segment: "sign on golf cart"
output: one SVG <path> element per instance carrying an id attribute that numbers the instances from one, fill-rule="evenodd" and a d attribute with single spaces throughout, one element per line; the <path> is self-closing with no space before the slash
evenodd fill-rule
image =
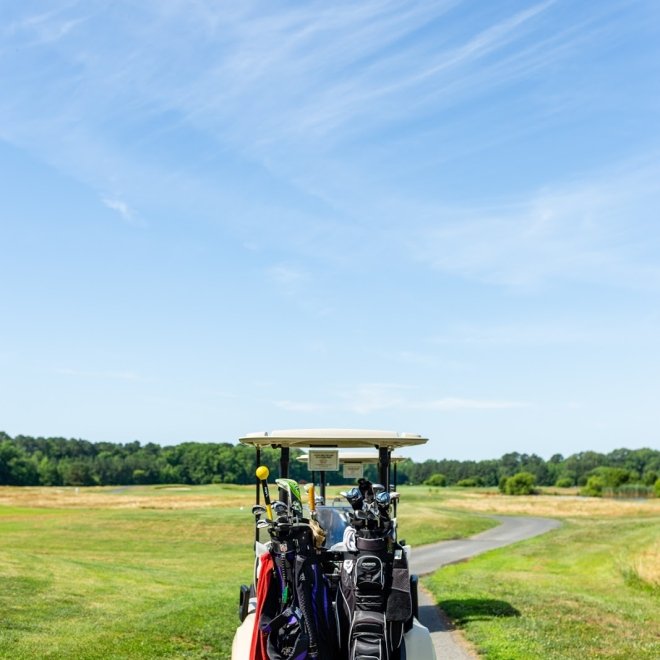
<path id="1" fill-rule="evenodd" d="M 363 463 L 348 463 L 344 462 L 343 465 L 343 477 L 346 479 L 359 479 L 363 477 Z"/>
<path id="2" fill-rule="evenodd" d="M 241 622 L 232 645 L 232 660 L 272 660 L 293 657 L 308 660 L 359 660 L 366 657 L 382 660 L 436 660 L 429 630 L 420 624 L 417 615 L 417 578 L 408 574 L 408 547 L 398 542 L 396 468 L 391 475 L 392 451 L 428 442 L 423 436 L 384 431 L 345 429 L 299 429 L 248 434 L 239 441 L 256 448 L 257 501 L 252 510 L 256 530 L 254 583 L 242 586 L 239 610 Z M 309 456 L 300 456 L 324 483 L 326 471 L 351 464 L 362 469 L 363 464 L 376 463 L 379 484 L 359 476 L 354 486 L 341 493 L 345 503 L 317 506 L 312 483 L 302 491 L 288 475 L 290 448 L 310 449 Z M 276 480 L 278 499 L 270 502 L 267 467 L 259 464 L 261 448 L 270 446 L 280 451 L 280 475 Z M 378 453 L 359 456 L 338 455 L 337 451 L 353 448 L 374 450 Z M 317 451 L 324 456 L 319 465 L 312 456 Z M 259 534 L 260 530 L 269 534 L 266 544 Z M 261 489 L 266 506 L 260 505 Z M 301 499 L 307 494 L 307 508 Z"/>
<path id="3" fill-rule="evenodd" d="M 337 471 L 339 468 L 339 452 L 336 450 L 309 450 L 309 470 L 314 471 Z"/>

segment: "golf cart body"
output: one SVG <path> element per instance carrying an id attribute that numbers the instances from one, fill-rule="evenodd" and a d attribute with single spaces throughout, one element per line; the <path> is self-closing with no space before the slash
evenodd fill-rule
<path id="1" fill-rule="evenodd" d="M 388 493 L 396 486 L 391 471 L 397 457 L 393 461 L 392 452 L 398 449 L 426 443 L 427 439 L 418 435 L 385 431 L 342 429 L 299 429 L 248 434 L 240 439 L 240 443 L 253 446 L 256 451 L 256 465 L 260 464 L 261 448 L 272 447 L 280 450 L 280 478 L 288 477 L 289 457 L 290 449 L 338 449 L 340 463 L 356 462 L 378 464 L 378 479 Z M 325 532 L 325 543 L 319 554 L 321 566 L 335 598 L 340 570 L 345 557 L 345 532 L 350 525 L 352 509 L 344 502 L 325 503 L 325 473 L 320 472 L 323 504 L 316 506 L 315 519 Z M 232 648 L 232 660 L 250 660 L 252 636 L 256 624 L 257 586 L 260 578 L 259 557 L 268 552 L 269 544 L 261 541 L 257 530 L 254 549 L 255 555 L 255 567 L 252 586 L 241 586 L 239 609 L 240 625 L 234 637 Z M 406 625 L 400 657 L 418 660 L 435 660 L 435 653 L 429 631 L 417 620 L 417 576 L 411 576 L 412 615 Z M 371 452 L 347 453 L 349 449 L 371 450 Z M 256 499 L 260 503 L 260 490 L 257 482 Z M 405 546 L 405 555 L 410 556 L 410 546 Z"/>

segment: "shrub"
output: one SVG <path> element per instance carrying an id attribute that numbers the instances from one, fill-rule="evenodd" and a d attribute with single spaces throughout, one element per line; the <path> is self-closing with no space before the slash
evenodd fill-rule
<path id="1" fill-rule="evenodd" d="M 585 486 L 581 489 L 580 494 L 584 496 L 597 497 L 602 497 L 603 488 L 605 487 L 604 480 L 600 477 L 596 475 L 589 477 Z"/>
<path id="2" fill-rule="evenodd" d="M 425 480 L 423 484 L 434 487 L 446 487 L 447 483 L 446 476 L 440 473 L 435 473 Z"/>
<path id="3" fill-rule="evenodd" d="M 653 486 L 660 477 L 655 470 L 649 470 L 643 473 L 642 481 L 645 485 L 649 486 Z"/>
<path id="4" fill-rule="evenodd" d="M 528 472 L 519 472 L 506 480 L 505 487 L 505 493 L 509 495 L 525 495 L 534 494 L 536 491 L 534 487 L 535 483 L 535 476 Z"/>
<path id="5" fill-rule="evenodd" d="M 506 483 L 509 477 L 503 476 L 499 479 L 498 488 L 501 493 L 505 493 L 506 491 Z"/>
<path id="6" fill-rule="evenodd" d="M 639 475 L 629 470 L 622 468 L 609 467 L 601 466 L 591 471 L 588 476 L 587 487 L 591 477 L 597 477 L 605 488 L 617 488 L 625 484 L 634 482 Z"/>
<path id="7" fill-rule="evenodd" d="M 559 488 L 569 488 L 573 486 L 573 480 L 569 477 L 561 477 L 556 481 L 555 486 Z"/>
<path id="8" fill-rule="evenodd" d="M 659 480 L 656 480 L 654 488 L 655 494 L 656 497 L 660 497 L 660 478 L 657 479 Z"/>
<path id="9" fill-rule="evenodd" d="M 481 485 L 479 478 L 466 478 L 457 482 L 456 485 L 460 487 L 476 487 Z"/>

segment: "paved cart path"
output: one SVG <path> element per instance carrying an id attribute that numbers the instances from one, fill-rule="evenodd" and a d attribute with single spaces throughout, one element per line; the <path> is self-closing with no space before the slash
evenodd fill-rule
<path id="1" fill-rule="evenodd" d="M 501 525 L 466 539 L 441 542 L 413 548 L 410 563 L 411 572 L 420 575 L 425 575 L 449 564 L 460 562 L 487 551 L 498 548 L 545 533 L 560 526 L 560 522 L 552 519 L 529 517 L 493 516 Z M 471 660 L 478 657 L 464 647 L 458 635 L 442 612 L 436 605 L 433 596 L 420 585 L 419 594 L 419 621 L 430 630 L 438 660 Z"/>

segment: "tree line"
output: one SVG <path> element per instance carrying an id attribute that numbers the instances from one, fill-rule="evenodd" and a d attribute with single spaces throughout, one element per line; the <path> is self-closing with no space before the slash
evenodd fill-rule
<path id="1" fill-rule="evenodd" d="M 198 484 L 221 483 L 254 484 L 255 453 L 253 448 L 227 443 L 206 443 L 188 442 L 173 446 L 162 446 L 152 443 L 143 445 L 137 441 L 122 444 L 53 437 L 10 436 L 0 431 L 0 485 L 54 486 L 126 485 L 167 483 Z M 604 469 L 616 469 L 619 483 L 653 485 L 660 476 L 660 450 L 644 449 L 618 449 L 606 454 L 590 451 L 577 453 L 566 457 L 556 453 L 548 461 L 534 454 L 512 452 L 495 459 L 476 461 L 442 460 L 430 459 L 422 462 L 404 461 L 397 465 L 398 482 L 416 484 L 442 479 L 437 485 L 453 485 L 498 486 L 505 480 L 521 472 L 533 474 L 536 486 L 585 486 L 591 476 L 605 474 Z M 291 451 L 290 477 L 300 481 L 309 479 L 309 473 L 305 464 L 296 459 L 301 452 Z M 272 474 L 278 474 L 279 451 L 266 447 L 262 452 L 262 463 L 268 466 Z M 328 483 L 344 483 L 340 473 L 328 473 Z M 376 482 L 376 466 L 367 466 L 365 476 Z"/>

